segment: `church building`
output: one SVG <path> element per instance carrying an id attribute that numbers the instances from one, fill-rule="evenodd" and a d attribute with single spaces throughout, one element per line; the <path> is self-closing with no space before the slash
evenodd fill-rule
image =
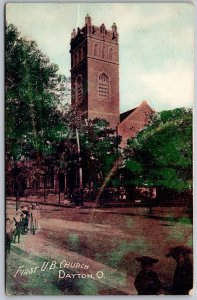
<path id="1" fill-rule="evenodd" d="M 100 26 L 93 26 L 91 18 L 88 14 L 85 18 L 85 24 L 83 28 L 78 28 L 71 33 L 70 51 L 71 55 L 71 104 L 78 114 L 78 120 L 99 118 L 107 120 L 112 128 L 116 129 L 117 134 L 122 137 L 121 146 L 123 149 L 127 144 L 127 140 L 135 137 L 137 133 L 147 125 L 154 110 L 144 101 L 137 107 L 120 114 L 119 77 L 119 36 L 117 26 L 114 22 L 110 30 L 103 24 Z M 21 162 L 20 168 L 25 170 L 24 182 L 21 184 L 24 195 L 34 195 L 46 197 L 46 193 L 62 193 L 67 187 L 72 187 L 75 182 L 80 182 L 79 170 L 77 165 L 66 170 L 51 169 L 43 170 L 36 166 L 35 161 L 28 161 L 26 165 Z M 7 188 L 10 195 L 15 193 L 14 179 L 10 180 L 11 184 Z"/>
<path id="2" fill-rule="evenodd" d="M 125 147 L 127 143 L 127 139 L 135 137 L 137 133 L 147 125 L 154 111 L 145 101 L 138 107 L 120 114 L 119 79 L 119 36 L 117 26 L 114 22 L 109 31 L 104 24 L 98 27 L 93 25 L 91 17 L 88 14 L 85 18 L 85 24 L 83 28 L 72 29 L 71 37 L 70 48 L 71 58 L 71 105 L 75 108 L 79 118 L 84 119 L 90 119 L 99 118 L 107 120 L 112 128 L 117 128 L 118 133 L 122 138 L 121 146 Z"/>

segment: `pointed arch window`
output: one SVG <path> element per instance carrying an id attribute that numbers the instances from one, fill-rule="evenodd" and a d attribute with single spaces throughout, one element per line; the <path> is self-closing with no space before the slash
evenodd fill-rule
<path id="1" fill-rule="evenodd" d="M 74 62 L 73 62 L 75 66 L 78 62 L 78 56 L 76 52 L 74 55 Z"/>
<path id="2" fill-rule="evenodd" d="M 104 73 L 103 73 L 99 75 L 98 80 L 98 94 L 100 98 L 103 98 L 108 99 L 109 97 L 109 77 Z"/>
<path id="3" fill-rule="evenodd" d="M 79 63 L 82 59 L 82 54 L 81 56 L 82 53 L 80 48 L 78 51 L 78 55 Z"/>
<path id="4" fill-rule="evenodd" d="M 98 46 L 96 43 L 94 46 L 94 56 L 98 56 L 98 50 L 99 52 Z"/>
<path id="5" fill-rule="evenodd" d="M 112 60 L 113 58 L 113 49 L 111 47 L 109 50 L 109 60 Z"/>
<path id="6" fill-rule="evenodd" d="M 102 49 L 102 58 L 105 58 L 105 46 L 103 46 Z"/>
<path id="7" fill-rule="evenodd" d="M 81 102 L 83 99 L 83 82 L 82 77 L 83 76 L 79 75 L 76 80 L 75 88 L 76 96 L 76 100 L 77 102 Z"/>

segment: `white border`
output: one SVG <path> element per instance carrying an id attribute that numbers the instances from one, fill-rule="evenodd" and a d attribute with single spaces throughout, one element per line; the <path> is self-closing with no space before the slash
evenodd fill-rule
<path id="1" fill-rule="evenodd" d="M 0 54 L 1 52 L 0 59 L 0 102 L 0 158 L 0 199 L 1 203 L 0 216 L 1 231 L 0 240 L 0 268 L 1 272 L 0 285 L 0 300 L 5 299 L 13 299 L 22 297 L 22 296 L 6 296 L 5 291 L 5 267 L 4 244 L 4 228 L 5 208 L 5 204 L 4 167 L 4 97 L 4 20 L 5 4 L 8 3 L 48 3 L 52 2 L 67 3 L 76 3 L 80 2 L 85 3 L 93 3 L 97 2 L 104 3 L 125 3 L 132 2 L 136 3 L 140 2 L 165 3 L 194 3 L 195 13 L 195 90 L 194 113 L 193 129 L 194 145 L 194 151 L 193 155 L 194 159 L 194 168 L 193 166 L 194 174 L 194 215 L 197 216 L 197 206 L 195 202 L 197 201 L 197 193 L 196 162 L 197 150 L 196 152 L 197 132 L 197 116 L 196 118 L 197 110 L 197 106 L 196 102 L 197 98 L 197 67 L 196 69 L 197 62 L 196 58 L 197 42 L 197 30 L 196 26 L 197 14 L 197 0 L 189 1 L 179 0 L 181 1 L 171 0 L 166 0 L 160 1 L 156 0 L 128 1 L 105 0 L 97 1 L 93 0 L 91 1 L 87 0 L 85 1 L 81 0 L 75 1 L 65 1 L 45 0 L 39 1 L 33 0 L 29 1 L 19 0 L 20 1 L 14 0 L 7 1 L 5 0 L 1 0 L 0 3 Z M 194 292 L 193 296 L 163 296 L 167 299 L 172 300 L 184 299 L 196 299 L 197 295 L 196 276 L 197 278 L 197 253 L 196 249 L 197 241 L 197 233 L 193 229 L 194 247 Z M 84 296 L 68 296 L 23 296 L 23 298 L 26 297 L 29 299 L 35 298 L 39 300 L 48 298 L 53 299 L 60 299 L 60 297 L 65 297 L 68 299 L 74 299 L 72 300 L 83 298 L 84 300 Z M 87 296 L 91 300 L 95 298 L 105 300 L 115 296 Z M 152 296 L 149 297 L 145 296 L 130 296 L 131 300 L 142 299 L 152 299 Z M 116 296 L 116 299 L 123 298 L 128 299 L 128 296 Z M 196 218 L 194 217 L 194 228 L 196 229 Z M 153 296 L 154 298 L 159 296 Z"/>

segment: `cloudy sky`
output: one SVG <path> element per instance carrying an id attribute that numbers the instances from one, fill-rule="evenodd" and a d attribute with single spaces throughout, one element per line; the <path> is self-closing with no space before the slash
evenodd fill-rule
<path id="1" fill-rule="evenodd" d="M 99 26 L 104 23 L 109 30 L 113 22 L 117 23 L 119 33 L 120 65 L 120 104 L 121 112 L 138 106 L 143 100 L 147 100 L 150 105 L 156 110 L 170 109 L 177 107 L 192 107 L 194 99 L 194 81 L 193 77 L 194 69 L 194 10 L 192 4 L 182 3 L 112 3 L 108 4 L 100 3 L 96 3 L 92 4 L 88 3 L 83 4 L 71 3 L 36 3 L 32 4 L 26 3 L 9 3 L 6 8 L 6 18 L 8 22 L 15 24 L 22 35 L 37 42 L 39 48 L 50 57 L 51 62 L 58 64 L 60 72 L 68 76 L 70 75 L 70 34 L 73 28 L 84 27 L 85 16 L 87 13 L 92 17 L 94 25 Z"/>

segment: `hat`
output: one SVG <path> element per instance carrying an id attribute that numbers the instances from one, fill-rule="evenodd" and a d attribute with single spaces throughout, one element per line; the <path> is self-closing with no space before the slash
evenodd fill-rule
<path id="1" fill-rule="evenodd" d="M 36 203 L 32 203 L 32 206 L 36 207 Z"/>
<path id="2" fill-rule="evenodd" d="M 192 253 L 192 252 L 191 248 L 190 248 L 186 246 L 176 246 L 178 247 L 171 248 L 166 256 L 167 257 L 171 257 L 175 258 L 180 255 L 186 256 L 188 254 Z"/>
<path id="3" fill-rule="evenodd" d="M 150 257 L 148 256 L 144 256 L 135 258 L 139 263 L 140 261 L 142 265 L 151 265 L 158 262 L 158 260 Z"/>

